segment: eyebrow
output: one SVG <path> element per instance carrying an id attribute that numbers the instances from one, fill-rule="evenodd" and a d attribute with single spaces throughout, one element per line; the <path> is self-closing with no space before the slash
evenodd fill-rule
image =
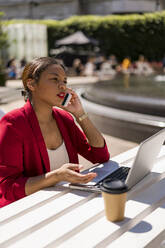
<path id="1" fill-rule="evenodd" d="M 47 74 L 51 74 L 53 75 L 60 76 L 58 74 L 54 72 L 51 72 Z M 64 78 L 67 79 L 67 77 Z"/>

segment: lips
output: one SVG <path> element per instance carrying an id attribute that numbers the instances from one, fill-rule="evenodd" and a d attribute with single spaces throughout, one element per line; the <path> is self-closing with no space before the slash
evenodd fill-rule
<path id="1" fill-rule="evenodd" d="M 61 92 L 58 94 L 56 95 L 62 99 L 65 97 L 65 92 Z"/>

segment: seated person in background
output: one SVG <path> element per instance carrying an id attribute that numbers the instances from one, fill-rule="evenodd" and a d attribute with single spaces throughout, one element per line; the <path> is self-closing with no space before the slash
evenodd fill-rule
<path id="1" fill-rule="evenodd" d="M 138 75 L 146 75 L 146 76 L 151 74 L 155 71 L 153 69 L 147 61 L 143 55 L 140 55 L 138 61 L 135 62 L 135 66 L 134 73 Z"/>
<path id="2" fill-rule="evenodd" d="M 84 69 L 84 73 L 82 73 L 86 76 L 94 76 L 95 72 L 95 65 L 94 61 L 95 63 L 95 58 L 94 57 L 90 57 L 85 65 Z"/>
<path id="3" fill-rule="evenodd" d="M 72 66 L 75 72 L 76 76 L 81 76 L 83 72 L 84 67 L 83 64 L 82 64 L 80 59 L 78 58 L 76 58 L 73 62 L 73 66 Z"/>
<path id="4" fill-rule="evenodd" d="M 108 60 L 112 68 L 112 69 L 116 70 L 117 65 L 118 67 L 118 62 L 116 56 L 112 54 L 113 55 L 110 55 Z"/>
<path id="5" fill-rule="evenodd" d="M 103 55 L 99 55 L 95 57 L 95 63 L 94 61 L 95 66 L 95 70 L 98 71 L 100 70 L 101 66 L 104 61 L 104 56 Z"/>
<path id="6" fill-rule="evenodd" d="M 78 153 L 93 163 L 101 163 L 109 160 L 109 153 L 105 141 L 103 137 L 90 120 L 88 116 L 85 112 L 78 96 L 73 90 L 67 87 L 67 79 L 64 67 L 57 62 L 54 58 L 43 57 L 35 59 L 30 63 L 25 66 L 22 77 L 27 102 L 22 108 L 13 110 L 2 117 L 0 121 L 0 206 L 2 207 L 8 204 L 33 193 L 47 187 L 52 186 L 62 181 L 66 181 L 74 183 L 86 183 L 92 180 L 97 175 L 94 173 L 90 173 L 83 175 L 79 173 L 80 168 L 78 158 Z M 67 107 L 63 107 L 62 103 L 67 92 L 72 95 L 70 103 Z M 82 132 L 74 121 L 72 114 L 82 128 Z"/>
<path id="7" fill-rule="evenodd" d="M 112 67 L 112 65 L 109 60 L 106 59 L 106 57 L 104 57 L 104 60 L 100 68 L 99 75 L 100 77 L 107 76 L 112 76 L 116 74 L 115 68 L 114 70 Z"/>
<path id="8" fill-rule="evenodd" d="M 16 79 L 17 77 L 17 69 L 16 62 L 14 58 L 10 59 L 12 60 L 9 60 L 6 66 L 6 71 L 8 79 Z"/>
<path id="9" fill-rule="evenodd" d="M 131 68 L 132 66 L 130 57 L 128 57 L 124 58 L 124 60 L 122 61 L 121 68 L 123 73 L 126 74 L 131 72 Z"/>

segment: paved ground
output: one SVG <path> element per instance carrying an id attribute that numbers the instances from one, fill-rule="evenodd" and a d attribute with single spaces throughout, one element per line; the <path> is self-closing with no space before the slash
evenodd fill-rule
<path id="1" fill-rule="evenodd" d="M 111 136 L 103 134 L 107 143 L 111 156 L 111 158 L 118 154 L 128 150 L 138 145 L 137 144 L 137 143 L 130 142 L 128 141 L 113 137 L 113 133 L 112 136 Z M 4 112 L 7 112 L 15 108 L 21 107 L 24 103 L 24 101 L 23 99 L 20 99 L 13 101 L 6 104 L 1 104 L 0 107 Z M 92 77 L 90 78 L 75 77 L 73 78 L 68 78 L 68 84 L 71 85 L 81 84 L 83 80 L 84 85 L 85 84 L 90 82 L 90 83 L 94 82 L 93 83 L 97 81 L 97 78 Z M 13 81 L 9 80 L 11 81 L 7 81 L 6 87 L 0 87 L 0 94 L 3 94 L 4 90 L 6 93 L 6 89 L 17 88 L 23 87 L 22 86 L 22 84 L 20 80 Z M 85 158 L 80 157 L 80 163 L 85 165 L 85 167 L 87 167 L 91 165 L 91 163 L 84 159 Z"/>

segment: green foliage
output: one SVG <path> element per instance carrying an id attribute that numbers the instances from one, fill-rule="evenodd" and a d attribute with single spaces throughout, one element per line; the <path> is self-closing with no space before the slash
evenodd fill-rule
<path id="1" fill-rule="evenodd" d="M 101 51 L 107 55 L 114 54 L 120 59 L 122 59 L 126 56 L 129 56 L 133 59 L 137 59 L 139 54 L 143 54 L 150 60 L 160 60 L 165 53 L 165 11 L 162 12 L 148 13 L 142 15 L 138 14 L 122 15 L 96 16 L 87 15 L 85 16 L 74 16 L 70 18 L 60 21 L 52 20 L 25 20 L 17 20 L 7 21 L 3 24 L 7 25 L 13 23 L 23 22 L 24 23 L 38 23 L 47 25 L 48 29 L 48 43 L 49 49 L 55 48 L 55 41 L 75 32 L 79 30 L 83 31 L 88 37 L 94 38 L 98 40 L 100 45 Z"/>
<path id="2" fill-rule="evenodd" d="M 3 18 L 3 14 L 4 13 L 0 12 L 0 86 L 5 86 L 6 78 L 6 76 L 4 68 L 4 62 L 2 56 L 3 49 L 4 49 L 8 46 L 7 41 L 7 34 L 4 32 L 2 23 L 1 22 L 2 16 Z"/>
<path id="3" fill-rule="evenodd" d="M 0 50 L 6 47 L 7 45 L 7 35 L 4 31 L 2 27 L 2 23 L 1 19 L 3 15 L 2 11 L 1 13 L 0 11 Z"/>

